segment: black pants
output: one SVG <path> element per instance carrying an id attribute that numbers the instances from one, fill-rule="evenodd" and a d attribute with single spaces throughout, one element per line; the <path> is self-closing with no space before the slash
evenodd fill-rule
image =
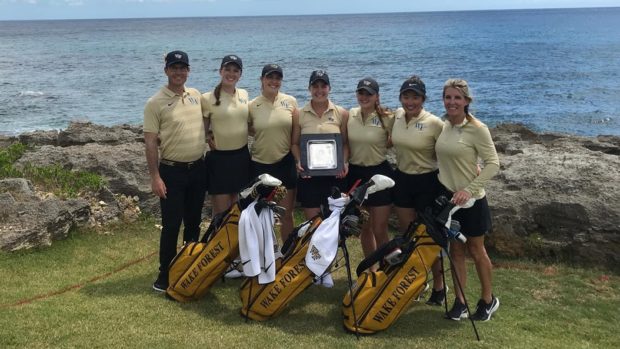
<path id="1" fill-rule="evenodd" d="M 167 273 L 169 265 L 177 252 L 177 241 L 181 223 L 184 223 L 183 241 L 197 241 L 200 233 L 201 214 L 205 196 L 206 187 L 205 166 L 203 161 L 199 161 L 191 169 L 160 164 L 159 171 L 167 190 L 166 199 L 160 199 L 162 222 L 159 256 L 161 273 Z"/>

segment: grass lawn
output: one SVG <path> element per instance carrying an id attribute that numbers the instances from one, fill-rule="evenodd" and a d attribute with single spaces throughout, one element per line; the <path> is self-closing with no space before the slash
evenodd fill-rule
<path id="1" fill-rule="evenodd" d="M 620 348 L 620 278 L 605 271 L 588 270 L 559 265 L 545 265 L 522 261 L 495 259 L 494 291 L 502 304 L 491 321 L 477 324 L 482 341 L 477 342 L 469 321 L 454 322 L 442 319 L 443 309 L 416 303 L 388 330 L 373 336 L 357 338 L 342 329 L 341 302 L 347 288 L 344 267 L 335 272 L 336 287 L 329 289 L 313 286 L 300 295 L 278 318 L 264 323 L 246 322 L 239 314 L 239 280 L 218 281 L 203 300 L 188 304 L 176 303 L 153 291 L 150 286 L 156 275 L 159 232 L 153 219 L 146 218 L 138 222 L 107 227 L 105 232 L 79 231 L 49 248 L 15 253 L 0 253 L 0 348 L 112 348 L 399 348 Z M 469 299 L 474 307 L 479 292 L 474 269 L 470 263 Z M 348 242 L 355 267 L 361 259 L 359 241 L 351 238 Z"/>

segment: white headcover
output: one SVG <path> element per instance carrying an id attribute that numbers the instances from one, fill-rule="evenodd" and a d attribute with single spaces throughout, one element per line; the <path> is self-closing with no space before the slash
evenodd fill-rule
<path id="1" fill-rule="evenodd" d="M 446 228 L 450 229 L 451 224 L 452 216 L 456 211 L 462 208 L 469 208 L 473 206 L 476 200 L 475 198 L 470 198 L 466 203 L 461 206 L 457 205 L 454 206 L 450 211 L 445 226 Z"/>
<path id="2" fill-rule="evenodd" d="M 258 275 L 258 280 L 261 285 L 275 280 L 275 257 L 274 246 L 275 236 L 273 228 L 274 222 L 273 214 L 271 210 L 267 208 L 261 210 L 260 215 L 257 215 L 255 208 L 257 201 L 254 201 L 245 209 L 241 213 L 238 226 L 240 258 L 243 266 L 243 271 L 246 276 L 251 277 Z"/>
<path id="3" fill-rule="evenodd" d="M 368 195 L 369 195 L 382 190 L 393 187 L 395 184 L 394 180 L 393 180 L 389 177 L 383 175 L 377 174 L 371 177 L 371 179 L 374 184 L 369 187 L 366 193 L 365 199 L 366 198 L 367 200 Z"/>
<path id="4" fill-rule="evenodd" d="M 262 184 L 262 185 L 274 187 L 281 185 L 282 183 L 280 180 L 268 174 L 262 174 L 258 176 L 258 181 L 257 181 L 251 186 L 241 191 L 240 196 L 243 198 L 247 198 L 257 186 Z"/>
<path id="5" fill-rule="evenodd" d="M 316 275 L 320 276 L 324 274 L 336 257 L 338 247 L 340 212 L 349 201 L 349 197 L 343 197 L 336 199 L 328 198 L 329 207 L 332 212 L 330 216 L 322 222 L 311 237 L 309 248 L 305 258 L 306 266 Z"/>

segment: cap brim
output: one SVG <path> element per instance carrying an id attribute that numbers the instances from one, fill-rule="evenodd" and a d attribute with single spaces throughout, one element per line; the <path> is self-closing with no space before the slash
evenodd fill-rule
<path id="1" fill-rule="evenodd" d="M 408 88 L 402 89 L 400 92 L 401 94 L 408 91 L 411 91 L 415 93 L 420 96 L 426 96 L 425 92 L 422 91 L 418 89 L 409 87 Z"/>
<path id="2" fill-rule="evenodd" d="M 317 78 L 316 78 L 308 83 L 311 85 L 317 82 L 318 81 L 322 81 L 328 85 L 330 85 L 329 81 L 324 78 L 319 78 L 321 77 Z"/>
<path id="3" fill-rule="evenodd" d="M 369 93 L 373 95 L 378 93 L 377 92 L 377 91 L 370 87 L 366 86 L 362 86 L 357 89 L 356 92 L 359 92 L 361 90 L 367 91 Z"/>
<path id="4" fill-rule="evenodd" d="M 166 67 L 168 67 L 172 65 L 177 63 L 181 63 L 187 66 L 191 66 L 189 64 L 183 61 L 179 60 L 175 61 L 174 61 L 166 63 Z"/>
<path id="5" fill-rule="evenodd" d="M 264 77 L 273 73 L 276 73 L 283 77 L 283 73 L 281 71 L 277 70 L 270 70 L 266 72 L 263 74 L 263 78 Z"/>
<path id="6" fill-rule="evenodd" d="M 222 67 L 232 64 L 236 65 L 239 69 L 242 69 L 242 64 L 241 66 L 238 62 L 232 61 L 227 61 L 229 62 L 225 62 L 221 65 Z"/>

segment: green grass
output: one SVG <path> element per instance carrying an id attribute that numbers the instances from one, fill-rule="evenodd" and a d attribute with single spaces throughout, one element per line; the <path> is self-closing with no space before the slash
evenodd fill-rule
<path id="1" fill-rule="evenodd" d="M 64 168 L 58 165 L 42 166 L 35 166 L 28 164 L 21 169 L 16 168 L 14 164 L 28 149 L 26 145 L 18 142 L 11 145 L 6 148 L 0 148 L 0 179 L 7 178 L 23 177 L 30 180 L 44 190 L 52 192 L 58 196 L 65 198 L 68 197 L 73 198 L 84 192 L 98 192 L 105 184 L 105 180 L 100 176 L 93 173 L 82 171 L 72 171 Z"/>
<path id="2" fill-rule="evenodd" d="M 107 227 L 105 231 L 74 231 L 67 240 L 56 242 L 50 248 L 14 253 L 0 253 L 0 348 L 111 348 L 448 348 L 616 348 L 620 346 L 617 324 L 620 320 L 620 282 L 618 276 L 599 271 L 510 260 L 495 260 L 494 289 L 502 304 L 491 321 L 477 324 L 482 341 L 477 342 L 469 322 L 455 322 L 442 319 L 442 309 L 415 303 L 388 331 L 358 339 L 342 330 L 341 301 L 348 285 L 343 267 L 335 273 L 336 285 L 333 289 L 311 287 L 294 300 L 278 318 L 264 323 L 246 322 L 239 314 L 240 303 L 238 290 L 241 280 L 218 281 L 205 298 L 195 303 L 182 304 L 167 300 L 149 288 L 156 275 L 158 238 L 157 221 L 146 218 L 138 222 Z M 471 302 L 476 303 L 478 290 L 473 268 L 469 264 L 470 286 L 468 293 Z M 348 239 L 355 266 L 361 258 L 358 239 Z M 14 304 L 40 295 L 48 295 L 20 305 Z"/>

